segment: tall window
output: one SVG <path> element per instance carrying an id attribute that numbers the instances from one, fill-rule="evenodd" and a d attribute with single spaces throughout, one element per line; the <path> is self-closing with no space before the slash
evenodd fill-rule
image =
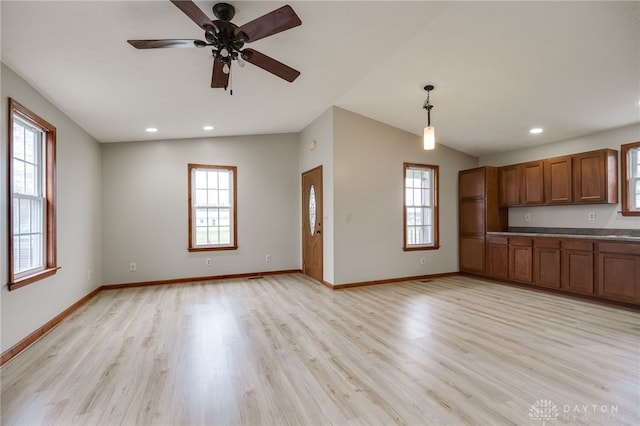
<path id="1" fill-rule="evenodd" d="M 439 248 L 438 227 L 438 166 L 404 163 L 404 250 L 416 250 L 435 249 Z"/>
<path id="2" fill-rule="evenodd" d="M 56 263 L 55 200 L 55 144 L 56 128 L 14 100 L 9 98 L 9 165 L 9 242 L 9 289 L 12 290 L 54 274 L 58 268 Z"/>
<path id="3" fill-rule="evenodd" d="M 622 178 L 622 204 L 621 213 L 625 216 L 640 216 L 640 141 L 634 143 L 626 144 L 621 146 L 621 158 L 622 168 L 621 172 Z"/>
<path id="4" fill-rule="evenodd" d="M 237 168 L 232 166 L 220 166 L 189 164 L 189 251 L 222 250 L 230 250 L 237 249 L 236 214 L 236 180 Z"/>

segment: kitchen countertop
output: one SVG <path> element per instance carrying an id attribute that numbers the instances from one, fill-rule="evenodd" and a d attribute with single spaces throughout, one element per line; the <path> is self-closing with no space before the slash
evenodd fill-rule
<path id="1" fill-rule="evenodd" d="M 541 228 L 511 227 L 505 232 L 487 232 L 487 235 L 520 236 L 537 237 L 571 238 L 619 241 L 640 242 L 640 230 L 626 229 L 606 229 L 574 228 Z"/>

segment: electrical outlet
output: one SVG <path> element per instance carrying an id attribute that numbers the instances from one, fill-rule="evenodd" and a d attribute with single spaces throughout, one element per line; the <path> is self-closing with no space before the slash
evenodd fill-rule
<path id="1" fill-rule="evenodd" d="M 420 260 L 420 264 L 423 265 L 424 265 L 426 261 L 425 257 L 421 257 Z"/>
<path id="2" fill-rule="evenodd" d="M 89 283 L 92 279 L 92 274 L 91 270 L 88 270 L 87 275 L 87 281 L 89 281 Z"/>
<path id="3" fill-rule="evenodd" d="M 130 263 L 129 266 L 129 270 L 130 272 L 134 272 L 137 271 L 137 267 L 136 263 Z"/>
<path id="4" fill-rule="evenodd" d="M 212 259 L 211 257 L 207 257 L 205 261 L 206 266 L 211 266 L 212 264 Z"/>
<path id="5" fill-rule="evenodd" d="M 265 257 L 265 261 L 267 262 L 271 262 L 271 255 L 269 254 L 268 253 Z"/>
<path id="6" fill-rule="evenodd" d="M 587 217 L 589 221 L 595 221 L 596 219 L 596 212 L 588 212 L 588 217 Z"/>
<path id="7" fill-rule="evenodd" d="M 525 213 L 525 221 L 529 222 L 530 220 L 531 222 L 531 214 L 529 213 Z"/>

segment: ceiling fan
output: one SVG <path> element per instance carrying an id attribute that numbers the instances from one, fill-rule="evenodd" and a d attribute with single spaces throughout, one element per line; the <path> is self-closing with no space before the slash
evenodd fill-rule
<path id="1" fill-rule="evenodd" d="M 228 88 L 232 61 L 237 61 L 238 65 L 242 67 L 246 61 L 267 71 L 289 82 L 293 81 L 299 76 L 300 72 L 260 52 L 250 48 L 243 48 L 245 44 L 273 35 L 297 26 L 301 25 L 301 20 L 290 6 L 286 5 L 240 26 L 235 25 L 231 21 L 235 14 L 235 8 L 227 3 L 218 3 L 213 6 L 213 10 L 216 20 L 210 20 L 206 14 L 194 3 L 190 0 L 169 0 L 175 5 L 187 16 L 205 31 L 205 36 L 206 41 L 193 39 L 126 40 L 129 44 L 138 49 L 206 47 L 211 47 L 214 60 L 213 65 L 211 88 Z"/>

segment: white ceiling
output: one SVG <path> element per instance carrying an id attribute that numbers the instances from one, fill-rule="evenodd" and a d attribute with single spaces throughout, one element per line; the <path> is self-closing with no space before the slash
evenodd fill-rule
<path id="1" fill-rule="evenodd" d="M 250 64 L 232 69 L 233 96 L 221 89 L 210 89 L 212 59 L 208 49 L 170 49 L 136 50 L 126 43 L 126 39 L 183 38 L 203 39 L 203 31 L 169 1 L 1 1 L 1 59 L 100 142 L 110 142 L 289 132 L 299 132 L 332 104 L 419 135 L 426 121 L 424 84 L 434 84 L 432 122 L 436 129 L 438 142 L 476 156 L 569 138 L 640 122 L 640 2 L 469 2 L 295 1 L 289 3 L 301 18 L 303 25 L 248 45 L 299 70 L 302 76 L 290 84 Z M 230 1 L 237 8 L 233 22 L 239 26 L 286 3 L 265 1 Z M 214 1 L 195 2 L 210 17 Z M 528 129 L 539 126 L 546 130 L 540 135 L 529 135 Z M 160 130 L 151 136 L 143 130 L 152 125 Z M 215 131 L 202 131 L 205 124 L 215 125 Z"/>

